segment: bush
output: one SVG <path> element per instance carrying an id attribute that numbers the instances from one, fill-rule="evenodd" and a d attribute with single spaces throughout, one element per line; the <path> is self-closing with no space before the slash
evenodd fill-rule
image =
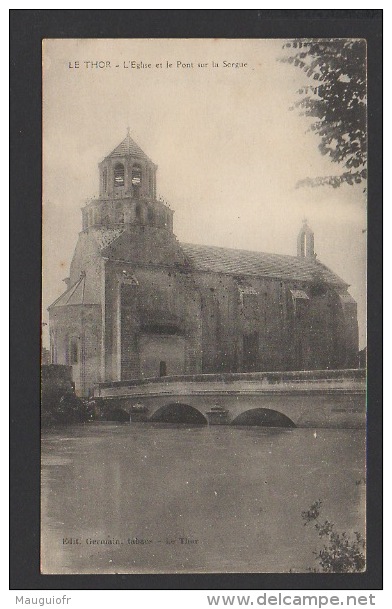
<path id="1" fill-rule="evenodd" d="M 83 423 L 92 419 L 93 417 L 93 412 L 88 402 L 85 401 L 79 398 L 73 393 L 68 393 L 56 399 L 47 400 L 42 400 L 41 421 L 42 427 L 49 427 L 60 424 L 72 424 Z"/>
<path id="2" fill-rule="evenodd" d="M 305 526 L 312 522 L 320 538 L 324 540 L 324 546 L 318 551 L 313 552 L 321 569 L 313 568 L 309 569 L 314 572 L 339 573 L 354 573 L 364 571 L 366 566 L 365 547 L 365 542 L 360 533 L 354 532 L 354 539 L 350 539 L 346 532 L 338 533 L 334 531 L 334 524 L 327 520 L 320 522 L 320 517 L 322 501 L 318 500 L 311 505 L 309 509 L 301 513 Z"/>

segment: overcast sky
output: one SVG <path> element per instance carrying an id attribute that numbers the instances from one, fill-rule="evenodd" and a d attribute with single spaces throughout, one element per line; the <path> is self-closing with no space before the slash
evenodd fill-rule
<path id="1" fill-rule="evenodd" d="M 349 291 L 357 301 L 361 349 L 366 342 L 366 232 L 366 200 L 362 186 L 351 186 L 295 189 L 296 182 L 304 178 L 337 173 L 339 169 L 318 151 L 318 137 L 307 132 L 309 120 L 288 109 L 296 98 L 296 91 L 306 79 L 299 69 L 277 62 L 283 41 L 275 40 L 50 40 L 44 42 L 44 93 L 43 294 L 44 322 L 47 318 L 46 308 L 66 289 L 62 279 L 68 276 L 70 263 L 81 226 L 81 208 L 87 199 L 98 194 L 98 163 L 125 138 L 128 125 L 132 137 L 158 166 L 157 189 L 174 211 L 174 231 L 180 241 L 295 255 L 297 236 L 305 216 L 315 233 L 315 248 L 318 258 L 352 286 Z M 85 61 L 111 62 L 109 68 L 86 67 Z M 124 68 L 132 61 L 152 64 L 152 68 Z M 246 67 L 223 67 L 223 61 L 247 63 Z M 194 67 L 177 67 L 177 61 Z"/>

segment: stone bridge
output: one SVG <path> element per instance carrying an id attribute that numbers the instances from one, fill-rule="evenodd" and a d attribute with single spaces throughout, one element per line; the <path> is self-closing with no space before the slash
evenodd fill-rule
<path id="1" fill-rule="evenodd" d="M 128 381 L 102 383 L 95 389 L 94 396 L 97 406 L 107 419 L 140 421 L 209 424 L 255 425 L 297 427 L 327 427 L 360 428 L 366 425 L 366 372 L 362 369 L 350 370 L 214 374 L 187 376 L 177 376 Z"/>

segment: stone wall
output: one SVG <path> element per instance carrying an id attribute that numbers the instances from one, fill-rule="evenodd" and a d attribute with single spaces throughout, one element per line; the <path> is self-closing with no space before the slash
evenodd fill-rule
<path id="1" fill-rule="evenodd" d="M 68 366 L 72 369 L 72 377 L 75 384 L 75 391 L 78 396 L 88 396 L 93 387 L 103 379 L 100 374 L 101 332 L 101 307 L 97 305 L 77 305 L 58 307 L 51 310 L 50 331 L 53 359 L 52 363 Z"/>
<path id="2" fill-rule="evenodd" d="M 334 369 L 356 366 L 355 355 L 358 349 L 358 334 L 355 304 L 342 304 L 338 294 L 333 287 L 253 277 L 240 277 L 211 273 L 195 273 L 195 279 L 201 297 L 203 372 L 243 372 L 279 370 Z M 293 298 L 296 291 L 302 292 L 305 297 Z"/>
<path id="3" fill-rule="evenodd" d="M 154 376 L 159 375 L 159 361 L 154 375 L 151 366 L 154 358 L 151 352 L 151 345 L 155 344 L 158 353 L 167 353 L 166 366 L 168 375 L 172 365 L 177 372 L 188 374 L 201 372 L 201 355 L 202 351 L 200 309 L 200 297 L 191 275 L 172 268 L 153 266 L 147 267 L 111 261 L 106 263 L 105 300 L 105 379 L 117 380 L 144 376 L 148 374 Z M 180 365 L 180 357 L 184 361 Z"/>

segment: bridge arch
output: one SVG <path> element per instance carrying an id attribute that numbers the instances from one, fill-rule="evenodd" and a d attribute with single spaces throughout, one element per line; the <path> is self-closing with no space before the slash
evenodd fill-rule
<path id="1" fill-rule="evenodd" d="M 127 411 L 120 407 L 114 407 L 114 408 L 107 412 L 105 418 L 107 421 L 124 422 L 129 422 L 129 414 Z"/>
<path id="2" fill-rule="evenodd" d="M 295 423 L 287 416 L 273 409 L 261 408 L 253 408 L 255 409 L 250 409 L 243 412 L 234 419 L 231 423 L 231 425 L 257 426 L 270 427 L 281 427 L 292 428 L 296 427 Z"/>
<path id="3" fill-rule="evenodd" d="M 152 422 L 177 423 L 183 423 L 201 425 L 207 424 L 207 420 L 203 414 L 199 410 L 188 404 L 182 403 L 169 403 L 157 409 L 149 419 Z"/>

